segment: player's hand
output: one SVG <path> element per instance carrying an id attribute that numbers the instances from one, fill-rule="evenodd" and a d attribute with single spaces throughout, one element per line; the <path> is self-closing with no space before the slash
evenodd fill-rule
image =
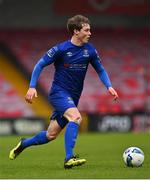
<path id="1" fill-rule="evenodd" d="M 119 97 L 116 91 L 111 87 L 108 88 L 109 93 L 113 96 L 113 100 L 116 101 Z"/>
<path id="2" fill-rule="evenodd" d="M 37 97 L 37 92 L 35 88 L 29 88 L 25 97 L 26 102 L 30 103 L 31 104 L 32 104 L 33 98 L 33 97 Z"/>

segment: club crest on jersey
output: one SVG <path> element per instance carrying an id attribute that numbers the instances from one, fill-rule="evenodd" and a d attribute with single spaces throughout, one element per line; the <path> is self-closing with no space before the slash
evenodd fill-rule
<path id="1" fill-rule="evenodd" d="M 83 52 L 83 57 L 89 57 L 89 54 L 87 49 L 84 49 Z"/>
<path id="2" fill-rule="evenodd" d="M 68 57 L 71 57 L 73 55 L 72 52 L 68 52 L 66 53 Z"/>

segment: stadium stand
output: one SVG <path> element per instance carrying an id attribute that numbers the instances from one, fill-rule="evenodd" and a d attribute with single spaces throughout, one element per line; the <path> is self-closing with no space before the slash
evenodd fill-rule
<path id="1" fill-rule="evenodd" d="M 150 56 L 148 47 L 150 47 L 150 36 L 147 30 L 136 31 L 132 30 L 131 31 L 125 30 L 115 30 L 111 31 L 99 30 L 93 35 L 92 41 L 95 45 L 99 52 L 103 63 L 105 67 L 110 75 L 113 85 L 117 90 L 120 97 L 120 101 L 113 103 L 111 97 L 107 93 L 105 87 L 103 86 L 97 81 L 98 77 L 90 65 L 85 82 L 84 92 L 80 101 L 80 109 L 85 112 L 118 113 L 123 113 L 142 112 L 146 110 L 150 110 L 150 76 L 149 78 L 150 67 L 149 60 Z M 10 34 L 9 31 L 1 31 L 0 40 L 6 43 L 11 49 L 18 58 L 23 66 L 31 73 L 33 67 L 38 59 L 51 47 L 57 43 L 62 41 L 66 39 L 65 34 L 63 30 L 26 30 L 22 31 L 17 30 L 13 30 Z M 49 89 L 49 85 L 52 81 L 54 69 L 53 66 L 49 66 L 49 67 L 45 69 L 40 78 L 39 82 L 47 94 Z"/>
<path id="2" fill-rule="evenodd" d="M 28 84 L 28 74 L 24 72 L 23 73 L 24 69 L 19 66 L 16 62 L 15 58 L 7 48 L 1 44 L 0 47 L 0 72 L 1 78 L 0 80 L 2 84 L 2 86 L 0 90 L 0 96 L 3 96 L 0 100 L 0 105 L 1 103 L 0 110 L 0 117 L 7 117 L 5 118 L 11 117 L 15 118 L 20 116 L 21 117 L 27 117 L 31 118 L 32 116 L 37 117 L 43 117 L 47 119 L 50 119 L 46 117 L 48 117 L 52 110 L 48 103 L 41 93 L 42 92 L 38 92 L 38 98 L 36 102 L 32 104 L 32 106 L 25 102 L 24 97 L 29 85 Z M 13 99 L 15 94 L 15 101 L 16 102 L 12 101 L 12 95 L 10 98 L 7 94 L 7 89 L 4 88 L 4 91 L 3 88 L 3 84 L 5 88 L 6 87 L 12 87 L 9 92 L 13 92 Z M 23 106 L 22 111 L 25 112 L 29 110 L 33 113 L 15 113 L 18 112 L 18 103 L 22 108 Z M 10 108 L 11 110 L 11 115 L 9 112 Z M 3 103 L 4 100 L 7 103 Z"/>
<path id="3" fill-rule="evenodd" d="M 1 74 L 0 75 L 0 103 L 0 118 L 9 117 L 13 118 L 14 117 L 31 117 L 35 115 L 31 108 L 29 108 L 22 97 L 22 96 L 19 95 L 17 91 L 9 81 L 7 81 L 5 77 Z"/>

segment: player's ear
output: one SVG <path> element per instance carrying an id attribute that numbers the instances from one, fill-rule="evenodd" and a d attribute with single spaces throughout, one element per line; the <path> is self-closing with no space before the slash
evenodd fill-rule
<path id="1" fill-rule="evenodd" d="M 78 35 L 79 34 L 79 30 L 75 29 L 74 30 L 74 34 Z"/>

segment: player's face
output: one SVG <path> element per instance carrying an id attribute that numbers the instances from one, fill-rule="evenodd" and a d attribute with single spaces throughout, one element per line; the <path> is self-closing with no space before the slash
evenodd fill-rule
<path id="1" fill-rule="evenodd" d="M 89 41 L 91 34 L 90 29 L 90 25 L 88 24 L 82 24 L 82 29 L 79 31 L 78 32 L 77 36 L 78 40 L 82 43 L 87 43 Z"/>

